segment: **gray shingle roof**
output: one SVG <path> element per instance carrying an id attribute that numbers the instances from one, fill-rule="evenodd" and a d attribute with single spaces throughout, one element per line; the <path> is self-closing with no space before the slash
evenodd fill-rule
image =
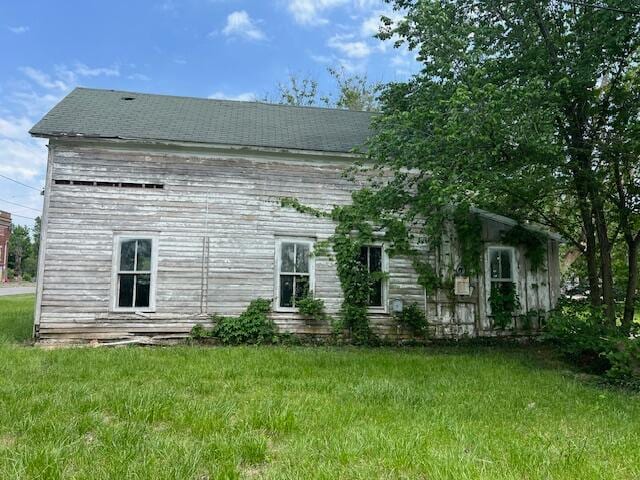
<path id="1" fill-rule="evenodd" d="M 295 149 L 334 152 L 349 152 L 362 145 L 370 134 L 370 123 L 373 117 L 373 113 L 321 108 L 288 106 L 262 103 L 169 96 L 96 89 L 76 88 L 39 121 L 30 131 L 32 135 L 45 137 L 74 136 L 147 140 L 157 140 Z"/>

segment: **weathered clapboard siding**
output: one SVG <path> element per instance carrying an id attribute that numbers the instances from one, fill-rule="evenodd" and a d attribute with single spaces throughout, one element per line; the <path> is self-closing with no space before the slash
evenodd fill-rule
<path id="1" fill-rule="evenodd" d="M 355 185 L 340 175 L 351 158 L 337 155 L 214 149 L 185 149 L 104 141 L 100 143 L 51 140 L 48 184 L 42 252 L 37 328 L 40 340 L 79 340 L 124 338 L 141 335 L 185 336 L 195 323 L 206 323 L 210 314 L 237 315 L 256 297 L 274 298 L 275 242 L 278 236 L 328 239 L 335 227 L 328 219 L 311 217 L 280 206 L 280 197 L 292 196 L 313 207 L 328 210 L 334 205 L 348 202 Z M 483 278 L 475 278 L 472 296 L 452 299 L 442 292 L 426 296 L 408 258 L 390 258 L 388 299 L 401 298 L 406 304 L 415 302 L 426 310 L 434 335 L 451 336 L 493 334 L 484 303 L 486 285 Z M 154 234 L 158 239 L 158 263 L 155 312 L 142 314 L 111 312 L 114 233 Z M 548 278 L 556 273 L 557 244 L 550 240 L 549 268 L 544 272 L 519 278 L 526 303 L 524 309 L 549 309 L 556 297 L 557 282 Z M 329 314 L 338 314 L 342 295 L 334 263 L 321 255 L 315 259 L 315 295 L 324 300 Z M 295 314 L 275 312 L 273 317 L 280 330 L 314 335 L 327 334 L 330 326 L 304 319 Z M 50 180 L 98 181 L 163 184 L 163 189 L 123 188 L 56 184 Z M 371 324 L 379 333 L 393 336 L 405 334 L 388 314 L 371 314 Z M 457 265 L 456 251 L 448 237 L 433 264 L 442 270 Z M 485 235 L 488 241 L 495 241 L 501 226 L 487 223 Z M 523 254 L 517 255 L 520 271 L 527 272 Z"/>

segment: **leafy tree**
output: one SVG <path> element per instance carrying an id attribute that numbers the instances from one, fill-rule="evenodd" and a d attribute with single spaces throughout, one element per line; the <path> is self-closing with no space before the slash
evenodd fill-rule
<path id="1" fill-rule="evenodd" d="M 9 239 L 8 262 L 9 268 L 13 269 L 16 276 L 21 276 L 25 273 L 23 267 L 23 261 L 31 255 L 32 249 L 31 240 L 29 234 L 29 228 L 21 225 L 12 225 L 10 239 Z"/>
<path id="2" fill-rule="evenodd" d="M 277 98 L 275 103 L 297 106 L 314 106 L 319 104 L 318 83 L 315 79 L 305 77 L 301 78 L 294 74 L 290 74 L 287 84 L 279 83 L 277 87 Z"/>
<path id="3" fill-rule="evenodd" d="M 350 75 L 342 69 L 328 68 L 328 72 L 334 81 L 337 93 L 320 93 L 318 80 L 308 77 L 299 77 L 293 74 L 290 75 L 286 84 L 278 83 L 275 103 L 298 106 L 319 106 L 352 110 L 367 111 L 375 111 L 379 109 L 378 96 L 381 86 L 376 83 L 370 83 L 366 75 Z M 269 95 L 264 99 L 269 102 Z"/>
<path id="4" fill-rule="evenodd" d="M 337 99 L 333 100 L 331 96 L 323 97 L 327 106 L 351 110 L 364 111 L 379 111 L 378 94 L 382 86 L 377 83 L 370 83 L 366 75 L 349 75 L 342 69 L 328 68 L 328 72 L 335 81 L 338 92 Z"/>
<path id="5" fill-rule="evenodd" d="M 603 305 L 610 324 L 616 322 L 612 252 L 621 240 L 626 247 L 628 264 L 623 324 L 628 330 L 633 318 L 638 279 L 638 251 L 640 244 L 640 92 L 639 84 L 640 38 L 640 0 L 608 0 L 591 7 L 582 2 L 513 0 L 386 0 L 407 15 L 397 23 L 385 17 L 378 37 L 415 50 L 423 71 L 407 82 L 388 85 L 381 96 L 383 116 L 377 123 L 377 134 L 369 146 L 369 156 L 396 177 L 378 190 L 379 206 L 402 217 L 405 222 L 415 222 L 419 214 L 430 212 L 421 232 L 433 232 L 448 204 L 463 204 L 484 207 L 524 220 L 534 220 L 556 229 L 585 255 L 592 305 Z"/>

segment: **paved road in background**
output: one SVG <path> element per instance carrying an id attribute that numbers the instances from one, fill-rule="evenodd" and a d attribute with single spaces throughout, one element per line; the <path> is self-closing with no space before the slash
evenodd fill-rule
<path id="1" fill-rule="evenodd" d="M 0 288 L 0 296 L 16 295 L 23 294 L 32 294 L 36 291 L 35 287 L 26 286 L 28 287 L 6 287 Z"/>

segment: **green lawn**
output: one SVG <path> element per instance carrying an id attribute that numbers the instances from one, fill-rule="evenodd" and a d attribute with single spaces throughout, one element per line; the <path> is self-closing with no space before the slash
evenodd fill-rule
<path id="1" fill-rule="evenodd" d="M 636 479 L 640 477 L 640 395 L 597 388 L 581 382 L 569 372 L 559 370 L 534 349 L 456 348 L 392 349 L 249 347 L 227 348 L 201 348 L 197 347 L 45 350 L 6 343 L 0 347 L 0 478 L 110 478 L 163 479 L 251 478 L 303 479 L 308 478 L 540 479 L 559 478 L 588 479 L 597 478 Z M 6 324 L 7 307 L 24 309 L 25 300 L 9 301 L 0 299 L 2 325 Z M 12 331 L 25 332 L 27 328 L 15 327 Z"/>
<path id="2" fill-rule="evenodd" d="M 35 295 L 16 295 L 14 296 L 0 296 L 0 343 L 7 342 L 20 342 L 29 340 L 32 334 L 34 302 Z"/>

